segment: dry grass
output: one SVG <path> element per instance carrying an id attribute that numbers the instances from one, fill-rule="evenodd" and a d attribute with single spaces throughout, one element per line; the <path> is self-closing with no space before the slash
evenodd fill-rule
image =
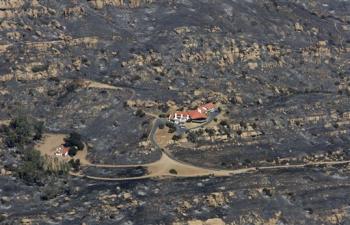
<path id="1" fill-rule="evenodd" d="M 156 133 L 155 134 L 155 139 L 158 144 L 161 148 L 165 148 L 169 143 L 169 140 L 171 140 L 173 135 L 174 134 L 169 133 L 169 128 L 165 126 L 163 129 L 157 129 Z"/>
<path id="2" fill-rule="evenodd" d="M 87 159 L 87 148 L 86 144 L 84 144 L 84 148 L 82 151 L 78 151 L 76 155 L 73 157 L 68 157 L 70 156 L 65 157 L 55 156 L 55 151 L 57 147 L 64 143 L 64 138 L 67 136 L 64 134 L 58 134 L 48 133 L 43 136 L 43 140 L 34 147 L 39 150 L 41 154 L 42 155 L 47 157 L 47 159 L 54 158 L 67 161 L 71 159 L 79 159 L 82 166 L 83 165 L 87 165 L 91 164 Z"/>

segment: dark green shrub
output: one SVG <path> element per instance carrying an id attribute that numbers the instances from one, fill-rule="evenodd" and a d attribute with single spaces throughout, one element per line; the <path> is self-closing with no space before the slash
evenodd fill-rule
<path id="1" fill-rule="evenodd" d="M 206 134 L 207 132 L 210 137 L 215 135 L 215 130 L 211 128 L 206 128 L 205 130 Z"/>
<path id="2" fill-rule="evenodd" d="M 189 132 L 187 138 L 190 142 L 195 143 L 197 142 L 198 138 L 198 136 L 196 132 Z"/>
<path id="3" fill-rule="evenodd" d="M 173 174 L 177 174 L 177 171 L 175 169 L 171 169 L 170 168 L 169 173 Z"/>
<path id="4" fill-rule="evenodd" d="M 5 214 L 0 214 L 0 222 L 4 222 L 7 218 L 7 215 Z"/>
<path id="5" fill-rule="evenodd" d="M 81 139 L 82 139 L 80 134 L 76 132 L 71 132 L 73 133 L 70 133 L 68 137 L 64 139 L 65 143 L 64 145 L 67 147 L 76 147 L 78 151 L 79 150 L 82 150 L 84 148 L 84 144 Z"/>
<path id="6" fill-rule="evenodd" d="M 168 133 L 174 133 L 176 131 L 176 127 L 175 127 L 174 123 L 168 121 L 167 120 L 166 125 L 169 129 Z"/>
<path id="7" fill-rule="evenodd" d="M 181 135 L 173 135 L 172 140 L 176 141 L 181 139 Z"/>
<path id="8" fill-rule="evenodd" d="M 49 65 L 47 64 L 43 65 L 36 65 L 31 68 L 32 72 L 37 73 L 35 72 L 39 72 L 46 71 L 48 69 Z"/>
<path id="9" fill-rule="evenodd" d="M 68 155 L 71 157 L 74 157 L 77 153 L 78 150 L 76 146 L 71 146 L 68 151 Z"/>
<path id="10" fill-rule="evenodd" d="M 32 136 L 33 128 L 27 117 L 21 116 L 12 120 L 9 125 L 5 131 L 5 135 L 4 142 L 7 147 L 22 147 L 27 144 L 28 144 L 33 140 Z"/>
<path id="11" fill-rule="evenodd" d="M 75 159 L 71 159 L 69 162 L 70 166 L 75 170 L 73 171 L 78 171 L 80 168 L 80 160 L 79 159 L 73 160 Z"/>
<path id="12" fill-rule="evenodd" d="M 35 123 L 34 126 L 34 135 L 33 140 L 39 140 L 43 137 L 42 136 L 44 129 L 44 122 L 38 121 L 40 122 Z"/>

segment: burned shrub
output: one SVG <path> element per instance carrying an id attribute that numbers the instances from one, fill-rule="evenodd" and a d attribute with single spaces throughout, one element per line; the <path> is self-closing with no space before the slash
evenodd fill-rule
<path id="1" fill-rule="evenodd" d="M 226 120 L 222 120 L 222 122 L 221 120 L 219 124 L 222 126 L 228 126 L 228 124 Z"/>
<path id="2" fill-rule="evenodd" d="M 158 106 L 158 109 L 162 111 L 164 113 L 165 113 L 169 110 L 169 106 L 166 104 L 162 104 Z"/>
<path id="3" fill-rule="evenodd" d="M 60 79 L 57 77 L 49 77 L 48 80 L 49 82 L 53 82 L 58 83 L 60 82 Z"/>
<path id="4" fill-rule="evenodd" d="M 245 166 L 247 166 L 251 164 L 252 163 L 250 159 L 244 159 L 243 164 Z"/>
<path id="5" fill-rule="evenodd" d="M 31 69 L 33 73 L 41 72 L 44 71 L 48 70 L 49 66 L 48 64 L 43 64 L 45 65 L 34 65 Z"/>
<path id="6" fill-rule="evenodd" d="M 145 112 L 141 109 L 139 109 L 135 111 L 134 114 L 136 116 L 141 117 L 141 118 L 145 116 Z"/>
<path id="7" fill-rule="evenodd" d="M 141 136 L 140 139 L 143 140 L 147 140 L 149 135 L 148 132 L 144 132 Z"/>
<path id="8" fill-rule="evenodd" d="M 47 95 L 51 97 L 52 97 L 58 94 L 59 93 L 55 90 L 51 89 L 52 90 L 48 90 Z"/>

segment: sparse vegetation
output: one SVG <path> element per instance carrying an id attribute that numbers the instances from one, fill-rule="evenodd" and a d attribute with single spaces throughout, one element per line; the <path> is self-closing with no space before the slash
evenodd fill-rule
<path id="1" fill-rule="evenodd" d="M 203 129 L 199 129 L 194 131 L 189 131 L 187 137 L 188 140 L 193 143 L 197 143 L 198 142 L 198 138 L 203 135 L 204 131 Z"/>
<path id="2" fill-rule="evenodd" d="M 43 168 L 48 174 L 53 174 L 58 175 L 67 174 L 71 167 L 71 165 L 67 163 L 67 162 L 56 157 L 54 157 L 44 156 L 43 159 L 44 163 Z"/>
<path id="3" fill-rule="evenodd" d="M 48 200 L 53 199 L 64 192 L 65 192 L 69 191 L 69 187 L 64 183 L 60 182 L 55 179 L 50 178 L 49 180 L 42 189 L 41 196 L 41 200 L 47 201 Z"/>
<path id="4" fill-rule="evenodd" d="M 206 127 L 205 132 L 211 137 L 215 135 L 215 130 L 212 128 L 207 128 Z"/>
<path id="5" fill-rule="evenodd" d="M 231 135 L 231 129 L 227 121 L 226 120 L 222 120 L 221 122 L 220 120 L 219 126 L 219 130 L 220 134 L 226 134 L 229 138 Z"/>
<path id="6" fill-rule="evenodd" d="M 35 149 L 31 148 L 26 148 L 22 156 L 22 162 L 19 167 L 15 171 L 19 178 L 23 179 L 27 183 L 35 183 L 41 185 L 43 184 L 45 179 L 47 175 L 60 175 L 67 174 L 70 168 L 68 164 L 61 160 L 57 160 L 57 158 L 50 158 L 41 156 L 39 151 Z"/>
<path id="7" fill-rule="evenodd" d="M 73 160 L 75 159 L 71 159 L 69 162 L 70 166 L 75 170 L 73 171 L 78 171 L 80 168 L 80 160 L 79 159 Z"/>

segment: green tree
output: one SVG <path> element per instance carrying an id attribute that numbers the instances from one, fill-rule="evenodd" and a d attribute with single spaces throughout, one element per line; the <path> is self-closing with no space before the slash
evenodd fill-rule
<path id="1" fill-rule="evenodd" d="M 24 149 L 23 159 L 23 163 L 18 167 L 17 172 L 18 176 L 25 181 L 29 183 L 41 183 L 41 179 L 42 179 L 44 174 L 43 165 L 43 160 L 40 154 L 40 152 L 34 149 L 26 149 L 25 151 Z"/>
<path id="2" fill-rule="evenodd" d="M 4 134 L 5 138 L 4 139 L 4 144 L 8 147 L 12 148 L 13 147 L 17 147 L 22 149 L 24 146 L 29 144 L 34 140 L 38 140 L 42 138 L 42 134 L 44 129 L 44 123 L 33 120 L 28 119 L 28 117 L 23 116 L 19 116 L 15 118 L 10 122 L 9 126 L 5 126 L 2 130 Z"/>
<path id="3" fill-rule="evenodd" d="M 40 140 L 42 137 L 43 132 L 44 128 L 44 123 L 40 121 L 35 123 L 34 124 L 34 135 L 33 140 Z"/>
<path id="4" fill-rule="evenodd" d="M 64 139 L 65 141 L 65 146 L 67 147 L 71 147 L 70 149 L 74 149 L 72 147 L 76 147 L 78 151 L 79 150 L 82 150 L 84 148 L 84 144 L 81 139 L 82 139 L 81 135 L 80 134 L 76 132 L 72 132 L 68 137 Z"/>
<path id="5" fill-rule="evenodd" d="M 171 122 L 166 122 L 166 125 L 169 129 L 168 133 L 173 133 L 177 130 L 176 129 L 175 125 Z"/>
<path id="6" fill-rule="evenodd" d="M 77 154 L 78 148 L 75 146 L 71 146 L 68 151 L 68 155 L 72 157 L 73 157 Z"/>
<path id="7" fill-rule="evenodd" d="M 189 132 L 187 136 L 187 138 L 190 142 L 195 143 L 197 142 L 198 138 L 197 133 L 193 132 Z"/>
<path id="8" fill-rule="evenodd" d="M 183 137 L 180 135 L 173 135 L 172 140 L 176 141 L 181 139 Z"/>
<path id="9" fill-rule="evenodd" d="M 7 129 L 5 129 L 5 137 L 6 135 L 4 142 L 8 147 L 22 147 L 25 145 L 30 143 L 32 139 L 32 135 L 33 129 L 27 117 L 20 116 L 12 120 L 9 125 Z"/>
<path id="10" fill-rule="evenodd" d="M 170 168 L 169 173 L 173 174 L 177 174 L 177 171 L 175 169 L 171 169 Z"/>
<path id="11" fill-rule="evenodd" d="M 206 134 L 207 132 L 210 137 L 211 137 L 215 135 L 215 130 L 212 128 L 206 128 L 205 130 Z"/>

